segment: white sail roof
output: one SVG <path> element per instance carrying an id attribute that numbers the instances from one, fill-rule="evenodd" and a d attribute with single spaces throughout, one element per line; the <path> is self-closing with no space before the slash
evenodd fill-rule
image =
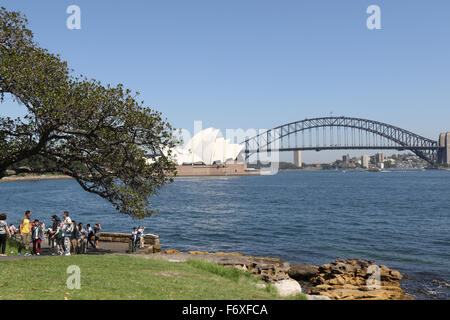
<path id="1" fill-rule="evenodd" d="M 210 165 L 220 163 L 225 163 L 228 161 L 237 159 L 238 155 L 242 151 L 243 146 L 236 144 L 231 144 L 229 140 L 226 140 L 222 137 L 220 137 L 220 130 L 211 128 L 209 128 L 199 132 L 183 147 L 176 148 L 173 153 L 173 160 L 178 165 L 198 163 L 202 163 L 206 165 Z"/>

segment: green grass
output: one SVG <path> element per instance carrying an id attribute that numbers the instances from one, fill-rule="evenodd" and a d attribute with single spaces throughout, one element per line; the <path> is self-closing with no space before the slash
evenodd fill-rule
<path id="1" fill-rule="evenodd" d="M 19 242 L 16 241 L 16 240 L 8 238 L 6 247 L 5 254 L 9 256 L 17 256 L 18 252 Z M 22 254 L 26 253 L 25 252 L 25 250 L 23 250 Z M 30 250 L 29 252 L 31 252 Z"/>
<path id="2" fill-rule="evenodd" d="M 201 260 L 188 260 L 187 263 L 197 269 L 209 272 L 210 273 L 215 274 L 219 276 L 230 280 L 236 282 L 242 279 L 258 281 L 258 278 L 252 277 L 251 273 L 247 271 L 243 271 L 236 268 L 227 268 L 221 265 L 211 263 L 207 261 Z"/>
<path id="3" fill-rule="evenodd" d="M 107 255 L 103 256 L 92 256 L 83 256 L 30 258 L 8 261 L 0 261 L 0 266 L 2 273 L 0 280 L 0 299 L 77 299 L 97 299 L 102 300 L 116 299 L 137 300 L 146 299 L 177 300 L 186 299 L 199 300 L 212 299 L 216 300 L 229 299 L 233 300 L 280 299 L 271 285 L 264 289 L 258 288 L 255 284 L 261 281 L 247 272 L 234 269 L 229 269 L 209 262 L 192 260 L 187 262 L 174 263 L 163 260 L 124 256 Z M 72 265 L 77 265 L 81 271 L 81 290 L 69 290 L 66 285 L 67 278 L 71 275 L 66 273 L 67 268 Z"/>

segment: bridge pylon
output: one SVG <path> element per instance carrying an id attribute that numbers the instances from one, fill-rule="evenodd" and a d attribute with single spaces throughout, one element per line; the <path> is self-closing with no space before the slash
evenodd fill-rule
<path id="1" fill-rule="evenodd" d="M 441 133 L 439 139 L 438 163 L 441 164 L 445 164 L 450 165 L 450 132 L 445 132 L 447 133 Z"/>

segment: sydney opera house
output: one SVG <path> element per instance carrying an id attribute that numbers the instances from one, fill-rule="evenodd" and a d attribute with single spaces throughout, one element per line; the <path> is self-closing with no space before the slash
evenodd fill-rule
<path id="1" fill-rule="evenodd" d="M 252 170 L 248 170 L 244 160 L 239 160 L 240 155 L 244 148 L 244 145 L 232 144 L 229 140 L 222 137 L 219 129 L 208 128 L 197 133 L 183 146 L 175 148 L 172 152 L 172 159 L 177 165 L 177 176 L 216 176 L 243 175 L 254 174 Z"/>
<path id="2" fill-rule="evenodd" d="M 239 155 L 243 149 L 243 145 L 231 144 L 230 141 L 220 136 L 220 130 L 211 128 L 208 128 L 198 133 L 183 147 L 176 148 L 173 153 L 173 160 L 179 165 L 211 165 L 224 164 L 236 161 Z"/>

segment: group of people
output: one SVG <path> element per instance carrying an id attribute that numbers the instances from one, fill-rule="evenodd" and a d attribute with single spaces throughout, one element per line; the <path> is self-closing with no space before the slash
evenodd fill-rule
<path id="1" fill-rule="evenodd" d="M 12 223 L 9 227 L 6 221 L 7 218 L 6 214 L 0 214 L 0 256 L 5 256 L 7 238 L 14 238 L 19 241 L 18 255 L 21 255 L 23 250 L 25 256 L 36 255 L 41 255 L 41 244 L 47 237 L 49 247 L 52 255 L 64 255 L 68 256 L 74 254 L 86 254 L 89 247 L 97 249 L 99 241 L 99 234 L 102 229 L 101 225 L 97 223 L 92 227 L 88 223 L 85 228 L 82 223 L 77 223 L 71 219 L 67 211 L 63 212 L 61 220 L 57 215 L 52 215 L 52 225 L 46 231 L 44 222 L 37 220 L 31 221 L 31 211 L 27 210 L 17 229 Z M 32 253 L 29 253 L 32 242 Z"/>
<path id="2" fill-rule="evenodd" d="M 142 249 L 143 248 L 144 248 L 145 241 L 144 234 L 146 227 L 142 226 L 137 227 L 139 228 L 134 227 L 131 235 L 132 247 L 132 251 L 133 253 L 136 252 L 138 247 Z"/>

